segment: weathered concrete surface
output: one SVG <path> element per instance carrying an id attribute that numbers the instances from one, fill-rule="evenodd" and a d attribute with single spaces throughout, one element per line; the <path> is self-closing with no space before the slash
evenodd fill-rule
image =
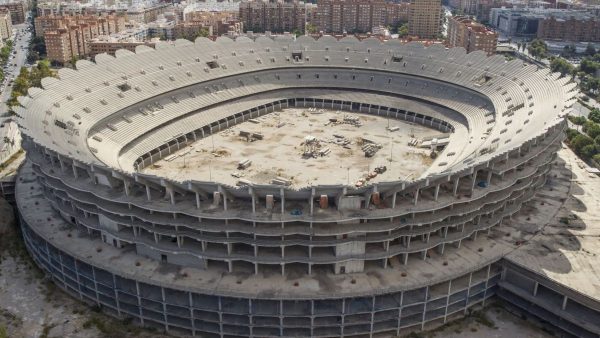
<path id="1" fill-rule="evenodd" d="M 10 227 L 15 221 L 14 213 L 12 207 L 4 199 L 0 198 L 0 235 L 6 235 L 10 229 Z"/>
<path id="2" fill-rule="evenodd" d="M 491 306 L 475 314 L 459 320 L 450 323 L 440 329 L 424 333 L 424 337 L 462 338 L 466 337 L 473 338 L 508 338 L 517 337 L 540 338 L 549 338 L 555 336 L 548 333 L 539 328 L 538 323 L 523 319 L 509 312 L 502 307 L 496 306 Z"/>
<path id="3" fill-rule="evenodd" d="M 562 204 L 560 200 L 556 201 L 558 211 L 554 218 L 521 247 L 508 255 L 506 259 L 529 270 L 546 277 L 561 285 L 592 298 L 596 301 L 600 301 L 600 246 L 598 240 L 600 233 L 600 177 L 585 171 L 586 166 L 570 149 L 563 149 L 558 154 L 572 174 L 568 197 Z M 544 195 L 547 205 L 560 196 L 560 187 L 554 186 L 554 190 Z"/>

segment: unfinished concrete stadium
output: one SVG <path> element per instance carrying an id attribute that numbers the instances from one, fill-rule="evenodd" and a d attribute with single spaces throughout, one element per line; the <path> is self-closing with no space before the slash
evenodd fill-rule
<path id="1" fill-rule="evenodd" d="M 529 201 L 550 181 L 566 126 L 564 117 L 576 96 L 575 84 L 546 69 L 477 52 L 466 55 L 464 49 L 357 39 L 265 37 L 224 39 L 159 43 L 155 49 L 139 45 L 134 53 L 120 49 L 115 56 L 98 55 L 94 62 L 79 60 L 75 69 L 60 69 L 57 78 L 43 78 L 43 89 L 31 88 L 18 109 L 27 157 L 16 185 L 16 199 L 25 242 L 36 263 L 64 290 L 117 316 L 173 333 L 221 337 L 332 337 L 400 334 L 446 323 L 497 295 L 573 335 L 596 338 L 600 333 L 600 297 L 587 295 L 507 258 L 529 234 L 519 226 L 537 227 L 552 210 L 538 213 L 536 222 L 514 221 L 526 216 Z"/>

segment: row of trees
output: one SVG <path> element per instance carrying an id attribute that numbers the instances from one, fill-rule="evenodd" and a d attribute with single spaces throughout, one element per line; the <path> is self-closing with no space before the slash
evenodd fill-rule
<path id="1" fill-rule="evenodd" d="M 600 99 L 600 53 L 596 53 L 596 54 L 589 56 L 583 58 L 578 68 L 574 66 L 562 57 L 554 57 L 550 59 L 550 67 L 552 71 L 559 72 L 564 76 L 570 76 L 579 80 L 580 89 L 588 95 Z"/>
<path id="2" fill-rule="evenodd" d="M 542 40 L 540 39 L 534 39 L 529 45 L 525 44 L 523 45 L 523 49 L 524 51 L 526 46 L 530 55 L 534 57 L 536 60 L 540 60 L 547 57 L 548 53 L 548 47 L 546 43 Z"/>
<path id="3" fill-rule="evenodd" d="M 5 76 L 2 67 L 7 64 L 10 55 L 12 51 L 13 44 L 12 40 L 6 40 L 4 45 L 0 50 L 0 82 L 4 81 Z"/>
<path id="4" fill-rule="evenodd" d="M 21 67 L 20 72 L 14 82 L 11 96 L 7 103 L 9 107 L 17 106 L 19 104 L 17 98 L 21 96 L 27 95 L 27 92 L 30 87 L 42 87 L 41 80 L 45 77 L 55 76 L 55 73 L 51 70 L 49 61 L 45 60 L 39 60 L 36 66 L 32 67 L 30 72 L 26 67 Z"/>
<path id="5" fill-rule="evenodd" d="M 570 147 L 583 159 L 587 161 L 592 160 L 600 164 L 600 110 L 594 108 L 590 113 L 587 119 L 581 116 L 570 116 L 569 119 L 573 124 L 580 126 L 583 133 L 575 129 L 567 129 L 567 140 Z"/>
<path id="6" fill-rule="evenodd" d="M 33 37 L 30 41 L 29 45 L 29 49 L 27 57 L 27 61 L 32 64 L 41 59 L 45 58 L 47 53 L 46 48 L 45 41 L 43 37 Z"/>

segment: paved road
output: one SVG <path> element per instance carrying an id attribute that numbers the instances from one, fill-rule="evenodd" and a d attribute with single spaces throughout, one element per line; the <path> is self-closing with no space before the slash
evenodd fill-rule
<path id="1" fill-rule="evenodd" d="M 22 32 L 28 27 L 28 23 L 13 26 L 16 32 L 13 36 L 14 45 L 13 50 L 17 52 L 16 56 L 12 53 L 7 64 L 8 68 L 4 70 L 5 79 L 0 86 L 0 88 L 4 87 L 0 96 L 0 102 L 2 102 L 2 106 L 0 106 L 0 117 L 6 112 L 6 107 L 4 103 L 10 98 L 12 87 L 8 85 L 11 79 L 19 74 L 20 68 L 26 63 L 29 41 L 32 33 L 26 31 Z"/>
<path id="2" fill-rule="evenodd" d="M 29 23 L 26 23 L 13 26 L 13 49 L 16 53 L 11 52 L 11 56 L 7 63 L 7 67 L 4 71 L 5 79 L 0 85 L 2 91 L 0 94 L 0 152 L 0 162 L 9 157 L 12 153 L 20 148 L 20 135 L 18 131 L 15 132 L 16 124 L 8 122 L 5 116 L 7 109 L 5 102 L 10 98 L 12 88 L 9 84 L 12 79 L 17 77 L 22 66 L 26 63 L 29 41 L 31 37 L 31 33 L 25 30 L 29 27 Z M 15 146 L 3 143 L 6 136 L 13 141 Z"/>

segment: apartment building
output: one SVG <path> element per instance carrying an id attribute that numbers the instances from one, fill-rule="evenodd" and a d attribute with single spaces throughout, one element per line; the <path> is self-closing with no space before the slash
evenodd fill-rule
<path id="1" fill-rule="evenodd" d="M 101 35 L 109 35 L 125 30 L 125 22 L 123 16 L 53 16 L 39 17 L 35 19 L 36 31 L 38 35 L 42 32 L 45 39 L 48 56 L 50 60 L 63 63 L 71 61 L 74 58 L 79 58 L 89 56 L 90 52 L 88 44 L 89 41 Z"/>
<path id="2" fill-rule="evenodd" d="M 9 11 L 5 9 L 0 9 L 0 39 L 3 40 L 8 39 L 11 37 L 12 33 L 12 23 L 11 16 Z"/>
<path id="3" fill-rule="evenodd" d="M 539 20 L 538 26 L 537 37 L 541 39 L 550 40 L 556 40 L 574 42 L 600 42 L 600 19 L 596 17 L 586 16 L 577 17 L 575 16 L 564 18 L 552 16 Z"/>
<path id="4" fill-rule="evenodd" d="M 72 58 L 78 54 L 74 54 L 72 46 L 73 35 L 70 29 L 64 28 L 59 28 L 57 29 L 50 29 L 45 31 L 44 36 L 45 41 L 46 45 L 47 55 L 48 59 L 52 61 L 63 62 L 61 63 L 69 62 Z"/>
<path id="5" fill-rule="evenodd" d="M 187 21 L 176 24 L 173 28 L 173 38 L 177 39 L 180 38 L 187 39 L 193 41 L 197 38 L 199 34 L 203 29 L 207 29 L 208 36 L 214 35 L 213 26 L 209 25 L 207 26 L 201 21 Z"/>
<path id="6" fill-rule="evenodd" d="M 5 9 L 9 11 L 11 16 L 11 21 L 13 25 L 20 24 L 25 22 L 27 8 L 26 3 L 22 2 L 10 2 L 8 3 L 0 4 L 0 9 Z"/>
<path id="7" fill-rule="evenodd" d="M 217 35 L 222 35 L 232 31 L 237 34 L 243 33 L 243 23 L 238 20 L 238 12 L 224 11 L 220 12 L 202 11 L 194 11 L 192 12 L 185 13 L 185 22 L 195 22 L 200 24 L 205 27 L 212 27 L 212 34 Z"/>
<path id="8" fill-rule="evenodd" d="M 36 36 L 44 36 L 44 32 L 49 29 L 57 29 L 80 25 L 88 25 L 91 33 L 94 37 L 98 35 L 104 35 L 119 32 L 125 29 L 125 20 L 124 16 L 114 15 L 96 16 L 98 15 L 76 15 L 72 16 L 68 15 L 61 16 L 49 15 L 50 16 L 37 17 L 34 21 L 34 25 Z"/>
<path id="9" fill-rule="evenodd" d="M 496 52 L 497 38 L 498 38 L 497 33 L 490 30 L 483 25 L 472 20 L 468 17 L 464 16 L 453 16 L 448 19 L 448 43 L 450 47 L 463 47 L 468 53 L 479 50 L 483 51 L 488 55 L 492 55 Z"/>
<path id="10" fill-rule="evenodd" d="M 95 38 L 88 43 L 89 47 L 89 53 L 91 57 L 93 57 L 99 54 L 106 53 L 114 56 L 117 50 L 122 49 L 128 50 L 134 52 L 137 46 L 141 45 L 145 45 L 153 48 L 155 45 L 155 41 L 141 41 L 133 39 L 122 39 L 118 36 L 102 36 Z"/>
<path id="11" fill-rule="evenodd" d="M 434 39 L 438 38 L 441 32 L 441 24 L 443 12 L 441 4 L 441 0 L 411 0 L 409 10 L 409 35 L 413 36 L 417 36 L 422 39 Z"/>
<path id="12" fill-rule="evenodd" d="M 152 22 L 157 20 L 159 15 L 172 10 L 171 4 L 163 3 L 150 7 L 133 7 L 128 9 L 126 13 L 128 20 L 134 21 L 140 23 L 147 23 Z"/>
<path id="13" fill-rule="evenodd" d="M 304 31 L 307 15 L 308 8 L 315 6 L 314 4 L 309 4 L 299 1 L 295 1 L 285 2 L 280 0 L 276 1 L 257 0 L 253 1 L 249 0 L 240 1 L 239 8 L 239 19 L 243 24 L 245 29 L 257 32 L 263 32 L 267 31 L 276 32 L 290 32 L 296 30 Z"/>
<path id="14" fill-rule="evenodd" d="M 390 3 L 383 0 L 318 0 L 317 7 L 316 23 L 319 30 L 328 33 L 363 33 L 372 31 L 373 27 L 386 26 L 394 26 L 401 22 L 408 22 L 409 3 L 405 2 L 395 3 Z"/>

